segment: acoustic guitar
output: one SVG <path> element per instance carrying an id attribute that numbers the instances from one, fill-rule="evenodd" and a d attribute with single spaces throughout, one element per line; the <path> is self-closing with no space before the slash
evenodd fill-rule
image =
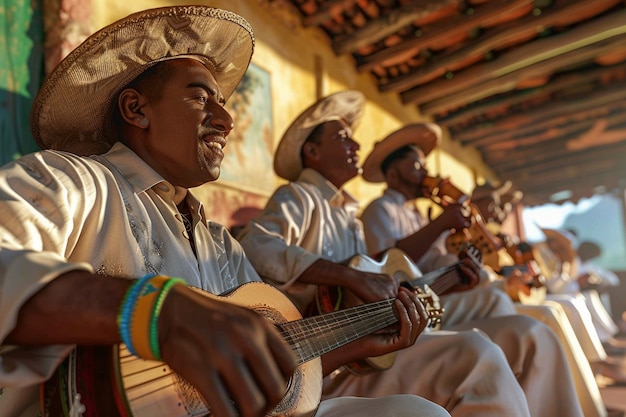
<path id="1" fill-rule="evenodd" d="M 211 412 L 196 389 L 169 368 L 165 363 L 141 359 L 130 354 L 124 345 L 112 347 L 77 347 L 43 386 L 41 390 L 44 417 L 171 417 L 210 416 Z M 284 397 L 268 416 L 307 417 L 314 414 L 321 398 L 322 378 L 321 355 L 397 322 L 393 298 L 318 316 L 303 318 L 297 309 L 283 293 L 268 284 L 255 282 L 245 284 L 225 295 L 218 296 L 199 290 L 208 297 L 216 298 L 251 309 L 260 314 L 275 325 L 297 356 L 298 366 L 290 380 Z"/>
<path id="2" fill-rule="evenodd" d="M 444 310 L 440 305 L 438 296 L 444 294 L 451 288 L 460 283 L 460 275 L 449 273 L 458 269 L 462 262 L 455 263 L 438 269 L 423 275 L 419 268 L 406 253 L 397 248 L 390 248 L 383 253 L 379 260 L 361 254 L 351 257 L 345 264 L 360 271 L 391 275 L 399 284 L 415 290 L 426 309 L 429 315 L 428 327 L 435 329 L 439 327 Z M 318 286 L 317 299 L 317 309 L 319 313 L 325 314 L 358 303 L 349 292 L 342 291 L 341 287 L 331 286 Z M 364 358 L 346 365 L 346 369 L 357 375 L 385 370 L 391 367 L 395 361 L 397 353 L 392 352 L 381 356 Z M 474 247 L 468 246 L 467 255 L 476 265 L 481 266 L 480 251 Z"/>

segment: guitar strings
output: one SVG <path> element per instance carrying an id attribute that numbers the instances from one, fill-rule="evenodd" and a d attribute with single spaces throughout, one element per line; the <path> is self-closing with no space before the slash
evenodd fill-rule
<path id="1" fill-rule="evenodd" d="M 348 309 L 322 315 L 285 323 L 280 326 L 283 330 L 285 339 L 299 356 L 299 364 L 307 361 L 373 332 L 396 322 L 397 318 L 392 308 L 394 298 L 374 303 L 356 306 Z"/>

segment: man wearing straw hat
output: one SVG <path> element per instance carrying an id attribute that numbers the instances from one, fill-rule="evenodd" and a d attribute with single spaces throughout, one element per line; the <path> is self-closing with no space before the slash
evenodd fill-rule
<path id="1" fill-rule="evenodd" d="M 279 187 L 270 198 L 263 212 L 249 223 L 239 238 L 253 265 L 263 279 L 281 289 L 304 311 L 315 303 L 318 286 L 337 286 L 365 302 L 390 296 L 397 284 L 394 278 L 384 274 L 358 271 L 345 265 L 344 261 L 356 255 L 366 253 L 361 221 L 356 218 L 357 201 L 343 189 L 344 184 L 359 174 L 358 145 L 353 138 L 353 132 L 364 108 L 365 98 L 360 92 L 348 90 L 332 94 L 319 100 L 301 113 L 284 133 L 275 153 L 274 166 L 275 172 L 290 182 Z M 401 392 L 418 394 L 444 406 L 455 416 L 582 416 L 568 373 L 562 374 L 565 382 L 557 389 L 544 383 L 550 381 L 542 375 L 555 372 L 552 365 L 539 370 L 539 355 L 543 355 L 542 348 L 556 342 L 553 334 L 541 324 L 524 317 L 516 317 L 507 324 L 493 322 L 501 330 L 499 337 L 519 344 L 516 354 L 512 352 L 508 362 L 499 348 L 480 331 L 448 332 L 433 332 L 422 334 L 414 346 L 398 352 L 394 363 L 389 369 L 358 376 L 342 368 L 325 379 L 325 398 L 347 395 L 378 396 Z M 529 413 L 525 390 L 537 411 L 547 396 L 546 410 Z M 464 273 L 471 274 L 472 270 L 463 265 Z M 552 359 L 553 349 L 546 354 Z"/>
<path id="2" fill-rule="evenodd" d="M 448 416 L 443 408 L 415 396 L 402 395 L 378 399 L 343 398 L 320 403 L 322 369 L 310 368 L 318 394 L 298 391 L 306 376 L 296 369 L 295 353 L 275 326 L 256 312 L 192 290 L 191 286 L 219 295 L 249 281 L 260 281 L 238 244 L 223 227 L 208 220 L 201 204 L 187 189 L 218 179 L 226 139 L 235 124 L 223 106 L 248 68 L 255 40 L 249 24 L 235 13 L 201 6 L 176 6 L 142 11 L 114 23 L 91 36 L 56 67 L 44 83 L 33 105 L 31 120 L 33 135 L 44 151 L 29 155 L 3 167 L 0 173 L 0 410 L 2 417 L 126 415 L 144 416 L 207 415 L 217 416 L 263 416 L 282 399 L 275 410 L 289 410 L 300 397 L 310 396 L 305 415 L 340 416 Z M 414 343 L 427 317 L 418 299 L 408 291 L 399 291 L 394 306 L 400 326 L 386 339 L 378 336 L 336 350 L 324 357 L 324 365 L 333 369 L 344 361 L 354 360 L 354 352 L 390 352 Z M 103 375 L 114 375 L 114 365 L 118 377 L 102 382 Z M 69 353 L 69 359 L 51 376 Z"/>
<path id="3" fill-rule="evenodd" d="M 444 238 L 451 229 L 460 230 L 470 226 L 470 220 L 462 203 L 452 203 L 444 205 L 442 213 L 430 222 L 415 208 L 415 199 L 426 196 L 424 182 L 427 176 L 426 158 L 441 140 L 441 129 L 437 124 L 421 122 L 403 126 L 376 143 L 363 164 L 362 176 L 366 181 L 374 183 L 385 183 L 386 187 L 382 195 L 370 202 L 361 214 L 368 253 L 377 254 L 391 247 L 400 248 L 410 256 L 424 273 L 459 262 L 456 254 L 447 253 Z M 441 325 L 445 327 L 476 319 L 515 314 L 515 308 L 507 294 L 496 288 L 478 288 L 462 292 L 450 290 L 440 298 L 446 312 Z M 463 278 L 460 270 L 455 272 L 459 281 Z"/>

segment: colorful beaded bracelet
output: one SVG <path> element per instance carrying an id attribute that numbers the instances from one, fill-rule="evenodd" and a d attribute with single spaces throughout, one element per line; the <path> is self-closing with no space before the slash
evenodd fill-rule
<path id="1" fill-rule="evenodd" d="M 175 284 L 185 284 L 185 281 L 179 278 L 173 278 L 157 275 L 147 275 L 134 283 L 129 287 L 120 307 L 118 318 L 118 326 L 121 338 L 131 354 L 145 359 L 156 360 L 161 360 L 160 350 L 158 342 L 158 317 L 167 294 Z"/>

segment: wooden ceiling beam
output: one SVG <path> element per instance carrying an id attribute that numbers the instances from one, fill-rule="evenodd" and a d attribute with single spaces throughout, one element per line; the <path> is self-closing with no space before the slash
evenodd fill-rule
<path id="1" fill-rule="evenodd" d="M 462 125 L 469 122 L 472 119 L 488 113 L 497 108 L 509 108 L 515 105 L 560 91 L 586 84 L 594 83 L 598 79 L 610 77 L 612 74 L 620 72 L 626 69 L 626 61 L 620 64 L 606 67 L 597 67 L 577 72 L 569 73 L 557 76 L 544 86 L 516 91 L 515 93 L 504 97 L 499 96 L 462 109 L 435 120 L 438 124 L 449 129 L 453 129 L 455 125 Z"/>
<path id="2" fill-rule="evenodd" d="M 529 192 L 536 192 L 540 190 L 550 194 L 564 190 L 568 188 L 575 188 L 579 187 L 586 188 L 593 188 L 602 185 L 609 185 L 619 184 L 623 179 L 626 174 L 623 170 L 619 171 L 622 175 L 615 175 L 616 171 L 605 169 L 592 173 L 564 178 L 555 176 L 546 178 L 541 181 L 532 181 L 528 182 L 524 180 L 519 180 L 514 183 L 515 188 Z"/>
<path id="3" fill-rule="evenodd" d="M 516 142 L 524 146 L 541 145 L 548 141 L 554 140 L 565 133 L 564 129 L 568 126 L 573 125 L 577 128 L 583 128 L 592 129 L 595 123 L 608 120 L 614 114 L 621 114 L 626 106 L 626 102 L 616 102 L 615 107 L 611 107 L 599 105 L 598 107 L 586 109 L 575 113 L 571 113 L 556 117 L 550 120 L 538 121 L 534 122 L 531 118 L 528 124 L 523 127 L 515 129 L 505 129 L 503 132 L 477 139 L 471 142 L 461 142 L 464 146 L 469 144 L 481 151 L 487 147 L 492 146 L 497 146 L 504 147 L 503 142 Z M 594 122 L 585 126 L 585 121 L 591 121 Z M 510 152 L 515 149 L 509 149 Z"/>
<path id="4" fill-rule="evenodd" d="M 486 162 L 486 165 L 495 172 L 512 176 L 519 176 L 524 172 L 530 171 L 534 172 L 540 169 L 547 167 L 553 170 L 564 170 L 581 165 L 585 166 L 584 172 L 590 166 L 594 164 L 590 164 L 588 159 L 582 158 L 583 151 L 557 152 L 551 153 L 550 149 L 539 148 L 535 152 L 535 156 L 532 158 L 525 157 L 515 154 L 510 154 L 507 158 L 498 160 L 497 163 L 492 162 Z M 622 164 L 616 160 L 618 156 L 605 153 L 599 152 L 596 155 L 607 158 L 600 164 L 595 164 L 598 167 L 605 165 L 615 167 Z M 624 145 L 610 148 L 624 151 Z M 509 164 L 505 164 L 508 160 Z"/>
<path id="5" fill-rule="evenodd" d="M 306 16 L 303 20 L 303 26 L 316 26 L 321 25 L 327 21 L 332 20 L 335 16 L 339 15 L 354 6 L 358 0 L 328 0 L 320 7 L 316 13 Z"/>
<path id="6" fill-rule="evenodd" d="M 570 191 L 573 195 L 582 196 L 590 196 L 601 187 L 605 188 L 607 192 L 617 188 L 625 188 L 624 175 L 616 176 L 614 171 L 605 171 L 587 175 L 584 177 L 552 178 L 542 181 L 530 182 L 518 181 L 514 186 L 525 194 L 523 200 L 525 202 L 534 200 L 540 204 L 549 202 L 554 194 L 565 191 Z"/>
<path id="7" fill-rule="evenodd" d="M 425 83 L 442 76 L 453 68 L 456 63 L 465 61 L 474 57 L 480 57 L 502 45 L 507 45 L 520 38 L 524 39 L 537 34 L 542 30 L 558 23 L 563 24 L 563 19 L 575 20 L 581 13 L 588 12 L 590 7 L 589 3 L 576 0 L 569 0 L 565 2 L 557 3 L 554 7 L 547 9 L 537 16 L 533 15 L 524 16 L 513 25 L 489 31 L 465 47 L 436 57 L 436 59 L 427 62 L 419 67 L 415 71 L 399 76 L 379 85 L 379 91 L 384 92 L 400 92 Z M 620 0 L 597 0 L 593 2 L 594 12 L 598 14 L 620 2 Z"/>
<path id="8" fill-rule="evenodd" d="M 526 200 L 526 195 L 538 194 L 549 195 L 570 189 L 593 189 L 599 186 L 604 186 L 610 188 L 626 185 L 623 180 L 626 178 L 626 171 L 618 171 L 622 174 L 616 176 L 614 170 L 605 170 L 589 174 L 585 174 L 584 177 L 580 176 L 561 178 L 557 177 L 547 178 L 542 181 L 532 181 L 528 182 L 521 180 L 514 182 L 515 188 L 524 192 L 525 196 L 524 200 Z"/>
<path id="9" fill-rule="evenodd" d="M 626 82 L 618 82 L 596 91 L 592 95 L 575 98 L 571 97 L 552 101 L 538 107 L 531 111 L 503 118 L 496 122 L 479 125 L 473 128 L 453 133 L 454 139 L 459 141 L 463 144 L 471 144 L 477 146 L 485 146 L 489 144 L 496 143 L 512 135 L 517 136 L 523 136 L 555 126 L 571 122 L 577 119 L 583 119 L 591 113 L 602 115 L 606 113 L 606 108 L 619 108 L 625 104 L 626 98 Z"/>
<path id="10" fill-rule="evenodd" d="M 450 79 L 432 82 L 424 86 L 413 88 L 400 94 L 405 104 L 423 105 L 422 110 L 430 114 L 474 102 L 486 97 L 515 89 L 518 83 L 522 80 L 548 76 L 562 68 L 590 61 L 596 57 L 622 48 L 626 39 L 626 9 L 610 14 L 567 32 L 531 42 L 503 55 L 498 59 L 488 63 L 473 66 Z"/>
<path id="11" fill-rule="evenodd" d="M 573 154 L 563 155 L 557 158 L 547 158 L 543 161 L 530 164 L 526 167 L 514 168 L 506 170 L 508 176 L 521 179 L 531 176 L 535 176 L 538 178 L 548 177 L 552 175 L 559 176 L 563 179 L 572 176 L 582 175 L 585 173 L 606 169 L 620 168 L 622 164 L 615 160 L 615 155 L 611 152 L 617 152 L 624 153 L 626 149 L 624 145 L 610 148 L 612 149 L 594 152 L 592 156 L 584 152 L 577 152 Z"/>
<path id="12" fill-rule="evenodd" d="M 586 172 L 592 172 L 597 169 L 626 167 L 621 161 L 618 161 L 615 155 L 619 154 L 623 155 L 626 150 L 626 142 L 594 149 L 589 149 L 582 151 L 571 152 L 558 158 L 551 155 L 547 155 L 546 159 L 540 162 L 526 165 L 521 167 L 506 168 L 507 176 L 515 178 L 523 179 L 528 172 L 532 172 L 536 175 L 542 175 L 552 172 L 556 175 L 560 175 L 567 176 L 568 172 L 575 172 L 582 175 Z M 596 161 L 601 160 L 603 164 L 588 164 L 592 160 Z"/>
<path id="13" fill-rule="evenodd" d="M 570 158 L 567 164 L 548 163 L 540 165 L 530 165 L 524 169 L 512 171 L 506 171 L 506 175 L 499 175 L 502 180 L 511 180 L 516 188 L 525 191 L 531 188 L 536 189 L 548 190 L 552 193 L 568 188 L 582 185 L 588 181 L 594 185 L 606 185 L 610 183 L 621 183 L 626 185 L 626 167 L 618 161 L 609 159 L 607 164 L 592 164 L 588 162 L 602 157 L 611 158 L 610 153 L 607 157 L 607 151 L 585 158 L 583 154 L 578 156 L 578 160 L 574 161 Z M 626 147 L 613 147 L 611 152 L 624 152 Z"/>
<path id="14" fill-rule="evenodd" d="M 481 153 L 488 156 L 493 160 L 506 160 L 507 155 L 515 154 L 517 158 L 532 158 L 537 152 L 538 146 L 540 146 L 542 153 L 549 152 L 567 152 L 566 145 L 567 141 L 576 139 L 601 124 L 606 124 L 604 130 L 622 129 L 626 120 L 626 111 L 622 111 L 611 113 L 608 117 L 601 119 L 590 119 L 582 120 L 567 124 L 554 128 L 547 129 L 535 135 L 516 137 L 512 133 L 511 138 L 492 144 L 480 148 Z"/>
<path id="15" fill-rule="evenodd" d="M 395 61 L 406 55 L 407 51 L 413 50 L 417 52 L 439 42 L 443 39 L 455 36 L 460 33 L 466 33 L 482 25 L 490 20 L 515 11 L 522 7 L 526 7 L 533 1 L 525 0 L 492 0 L 485 5 L 475 8 L 473 15 L 456 15 L 452 18 L 425 26 L 421 29 L 423 36 L 407 39 L 395 45 L 383 49 L 367 56 L 361 56 L 357 58 L 357 69 L 361 72 L 369 71 L 376 66 L 383 65 L 387 61 Z"/>
<path id="16" fill-rule="evenodd" d="M 379 42 L 388 36 L 397 32 L 401 29 L 441 9 L 457 6 L 461 0 L 431 0 L 424 2 L 413 2 L 401 7 L 395 8 L 385 15 L 375 20 L 370 21 L 367 25 L 357 30 L 353 33 L 333 42 L 332 46 L 335 52 L 339 55 L 346 53 L 351 53 L 364 46 Z"/>

